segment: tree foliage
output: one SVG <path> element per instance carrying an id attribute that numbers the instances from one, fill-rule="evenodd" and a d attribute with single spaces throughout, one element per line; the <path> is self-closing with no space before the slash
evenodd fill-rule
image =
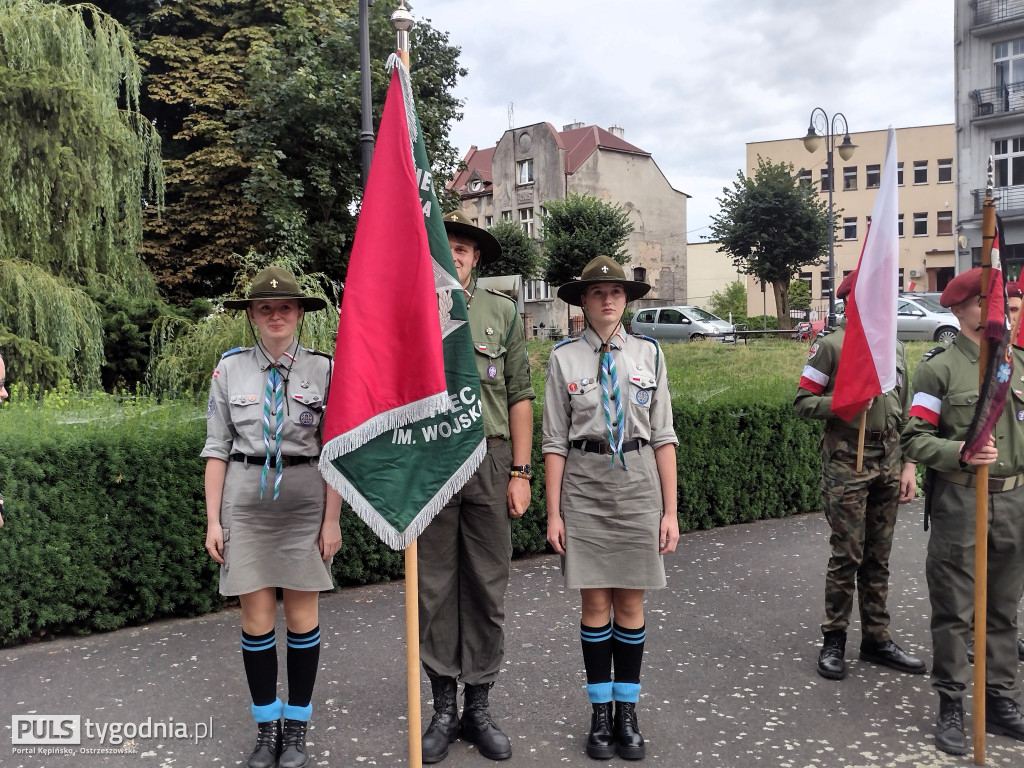
<path id="1" fill-rule="evenodd" d="M 780 328 L 790 328 L 788 289 L 791 279 L 803 267 L 819 263 L 828 245 L 828 212 L 826 203 L 821 200 L 813 186 L 797 182 L 792 163 L 777 163 L 758 157 L 758 166 L 752 178 L 739 172 L 732 188 L 723 188 L 723 196 L 717 199 L 722 209 L 712 220 L 710 237 L 722 243 L 719 250 L 730 254 L 736 267 L 744 273 L 753 275 L 773 285 Z"/>
<path id="2" fill-rule="evenodd" d="M 598 255 L 606 255 L 623 265 L 631 259 L 625 248 L 626 240 L 634 228 L 626 212 L 619 206 L 592 196 L 571 193 L 563 200 L 545 201 L 546 213 L 542 215 L 544 237 L 543 246 L 546 262 L 545 281 L 552 285 L 561 285 L 579 277 L 586 264 Z"/>
<path id="3" fill-rule="evenodd" d="M 727 319 L 731 316 L 734 322 L 743 322 L 747 313 L 747 291 L 745 282 L 737 280 L 730 283 L 723 289 L 719 291 L 713 291 L 709 300 L 709 307 L 711 312 L 719 317 Z"/>
<path id="4" fill-rule="evenodd" d="M 524 281 L 535 279 L 540 275 L 543 264 L 543 260 L 536 242 L 525 231 L 521 225 L 510 220 L 501 220 L 488 230 L 497 239 L 502 249 L 502 258 L 496 262 L 479 268 L 480 276 L 505 275 L 521 275 Z"/>
<path id="5" fill-rule="evenodd" d="M 788 289 L 789 306 L 791 310 L 798 310 L 802 311 L 810 309 L 812 298 L 811 291 L 807 283 L 801 279 L 790 282 Z"/>
<path id="6" fill-rule="evenodd" d="M 160 283 L 176 303 L 197 295 L 212 297 L 229 292 L 242 255 L 252 250 L 299 264 L 305 270 L 343 279 L 362 190 L 360 85 L 358 49 L 358 0 L 194 0 L 162 4 L 149 18 L 150 33 L 140 40 L 140 51 L 147 64 L 147 92 L 165 142 L 168 180 L 167 205 L 163 220 L 149 222 L 146 256 Z M 466 73 L 457 63 L 458 49 L 448 43 L 447 36 L 423 21 L 413 29 L 411 74 L 417 109 L 436 176 L 449 176 L 458 161 L 447 137 L 451 122 L 461 118 L 460 102 L 451 93 L 458 78 Z M 388 81 L 384 63 L 394 47 L 394 33 L 388 20 L 391 8 L 379 2 L 370 10 L 371 74 L 375 126 L 379 121 Z"/>
<path id="7" fill-rule="evenodd" d="M 101 316 L 83 289 L 155 297 L 154 283 L 137 254 L 142 234 L 142 205 L 157 213 L 162 202 L 162 171 L 159 136 L 140 111 L 140 70 L 128 32 L 109 16 L 92 5 L 61 6 L 32 0 L 0 0 L 0 221 L 0 325 L 23 339 L 34 341 L 53 352 L 79 384 L 88 387 L 99 385 L 103 353 Z"/>

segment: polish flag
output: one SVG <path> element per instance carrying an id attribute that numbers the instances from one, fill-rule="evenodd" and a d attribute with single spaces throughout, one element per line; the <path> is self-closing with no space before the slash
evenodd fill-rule
<path id="1" fill-rule="evenodd" d="M 885 163 L 855 281 L 845 305 L 847 324 L 835 382 L 831 409 L 843 421 L 851 422 L 867 405 L 871 399 L 896 387 L 896 315 L 898 280 L 898 232 L 897 157 L 895 132 L 891 125 L 888 131 Z"/>

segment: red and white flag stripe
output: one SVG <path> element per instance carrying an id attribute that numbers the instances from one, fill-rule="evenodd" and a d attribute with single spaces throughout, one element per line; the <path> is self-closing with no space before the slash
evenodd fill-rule
<path id="1" fill-rule="evenodd" d="M 806 365 L 803 370 L 798 386 L 816 395 L 821 395 L 828 383 L 830 378 L 827 374 L 817 369 L 810 365 Z"/>

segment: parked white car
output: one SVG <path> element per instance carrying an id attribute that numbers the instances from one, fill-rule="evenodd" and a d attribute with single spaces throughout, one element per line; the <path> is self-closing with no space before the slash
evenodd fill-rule
<path id="1" fill-rule="evenodd" d="M 638 311 L 631 321 L 631 331 L 662 341 L 696 341 L 706 339 L 722 342 L 735 342 L 735 327 L 728 322 L 696 306 L 671 306 L 649 308 Z"/>

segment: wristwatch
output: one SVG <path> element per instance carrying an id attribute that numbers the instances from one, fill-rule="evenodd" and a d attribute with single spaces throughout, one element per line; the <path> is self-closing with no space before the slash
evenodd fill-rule
<path id="1" fill-rule="evenodd" d="M 510 477 L 521 477 L 525 479 L 529 482 L 532 482 L 532 470 L 531 465 L 527 464 L 522 465 L 511 465 Z"/>

